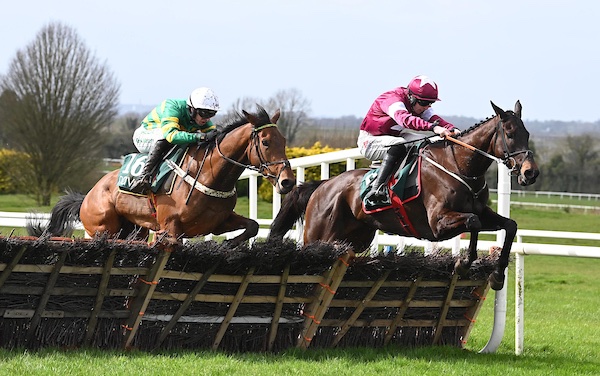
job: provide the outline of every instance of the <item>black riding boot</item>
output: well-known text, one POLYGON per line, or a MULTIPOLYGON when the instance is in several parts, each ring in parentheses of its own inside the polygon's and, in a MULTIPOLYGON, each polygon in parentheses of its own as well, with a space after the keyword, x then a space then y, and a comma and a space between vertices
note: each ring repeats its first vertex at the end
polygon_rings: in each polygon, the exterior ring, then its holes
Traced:
POLYGON ((171 145, 168 141, 163 139, 157 141, 153 148, 149 153, 141 174, 131 185, 131 191, 142 193, 146 193, 150 189, 152 181, 152 176, 162 160, 165 153, 171 145))
POLYGON ((371 186, 371 190, 364 196, 365 209, 370 211, 379 208, 391 205, 391 199, 387 185, 391 177, 398 167, 406 153, 406 149, 404 145, 393 145, 388 151, 383 160, 376 179, 371 186))

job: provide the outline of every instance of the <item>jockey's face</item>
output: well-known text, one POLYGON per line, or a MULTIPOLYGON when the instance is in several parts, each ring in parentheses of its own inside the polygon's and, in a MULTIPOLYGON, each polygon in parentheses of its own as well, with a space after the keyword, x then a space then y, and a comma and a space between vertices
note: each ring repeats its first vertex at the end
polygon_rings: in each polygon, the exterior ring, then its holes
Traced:
POLYGON ((422 113, 430 107, 431 107, 432 103, 428 103, 428 104, 424 106, 425 105, 419 104, 417 101, 413 107, 414 112, 418 115, 422 114, 422 113))
POLYGON ((211 119, 209 118, 204 118, 200 116, 200 115, 196 113, 194 117, 194 120, 197 125, 204 125, 211 119))
POLYGON ((205 109, 195 109, 194 114, 194 121, 199 125, 203 125, 207 123, 210 119, 216 115, 217 111, 205 109))

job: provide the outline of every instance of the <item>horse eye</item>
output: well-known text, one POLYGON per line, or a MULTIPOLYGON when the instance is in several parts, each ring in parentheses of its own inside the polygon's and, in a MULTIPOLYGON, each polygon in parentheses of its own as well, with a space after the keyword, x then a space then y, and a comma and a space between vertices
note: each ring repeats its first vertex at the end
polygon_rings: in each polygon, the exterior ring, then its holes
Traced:
POLYGON ((265 139, 263 139, 261 143, 262 143, 263 146, 268 147, 269 145, 269 141, 265 139))

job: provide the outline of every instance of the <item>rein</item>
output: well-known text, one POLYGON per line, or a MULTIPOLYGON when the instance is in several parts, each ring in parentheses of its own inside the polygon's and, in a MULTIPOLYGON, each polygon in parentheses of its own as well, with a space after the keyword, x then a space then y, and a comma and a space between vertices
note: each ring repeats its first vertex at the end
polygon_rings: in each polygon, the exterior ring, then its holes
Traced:
MULTIPOLYGON (((517 164, 514 158, 515 155, 525 153, 525 159, 534 153, 530 150, 521 150, 513 152, 509 152, 508 148, 508 144, 506 140, 506 133, 502 124, 502 120, 500 120, 496 126, 496 135, 494 139, 494 145, 500 133, 502 134, 503 148, 503 152, 504 158, 499 158, 473 146, 450 136, 444 138, 488 158, 499 164, 502 163, 510 169, 509 173, 512 174, 517 171, 517 164)), ((487 182, 484 181, 484 185, 479 191, 475 192, 471 186, 459 175, 447 169, 427 156, 423 156, 427 161, 439 169, 445 172, 468 188, 476 199, 487 187, 487 182)), ((464 177, 469 179, 478 180, 484 176, 478 177, 464 177)))
POLYGON ((268 167, 275 165, 282 164, 286 167, 291 167, 290 163, 287 159, 278 161, 270 162, 266 161, 260 149, 258 139, 258 132, 263 129, 270 127, 277 127, 277 124, 267 124, 254 128, 252 131, 251 138, 251 142, 255 148, 259 158, 260 165, 256 167, 250 164, 244 164, 237 161, 224 155, 220 149, 220 146, 218 142, 216 142, 216 148, 221 157, 231 164, 258 172, 263 176, 269 178, 278 179, 279 177, 268 172, 268 167))
POLYGON ((484 151, 476 148, 468 144, 458 140, 450 136, 447 136, 444 138, 466 148, 480 154, 494 161, 499 164, 502 163, 510 169, 509 173, 512 175, 516 170, 517 164, 514 158, 514 156, 525 153, 525 159, 534 153, 530 150, 522 150, 511 152, 509 152, 508 148, 508 144, 506 140, 506 133, 502 124, 502 120, 500 120, 496 127, 496 136, 494 139, 494 145, 496 141, 501 132, 502 136, 503 145, 502 143, 504 158, 499 158, 484 151))

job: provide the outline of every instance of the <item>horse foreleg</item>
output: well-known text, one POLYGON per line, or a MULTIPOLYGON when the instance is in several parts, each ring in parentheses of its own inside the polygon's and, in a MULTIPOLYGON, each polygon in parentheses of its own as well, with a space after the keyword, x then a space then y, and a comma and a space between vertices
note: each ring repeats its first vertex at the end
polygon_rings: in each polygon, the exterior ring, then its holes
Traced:
POLYGON ((482 231, 493 231, 503 229, 505 230, 505 238, 495 271, 490 275, 489 280, 492 289, 499 290, 503 288, 505 276, 505 270, 508 266, 512 244, 517 232, 517 223, 513 220, 499 215, 488 207, 480 216, 482 223, 482 231))
POLYGON ((236 245, 250 239, 258 234, 259 226, 257 222, 251 219, 242 216, 232 212, 228 218, 227 218, 219 225, 212 231, 213 234, 218 235, 228 232, 237 230, 244 229, 244 232, 228 241, 233 245, 236 245))

